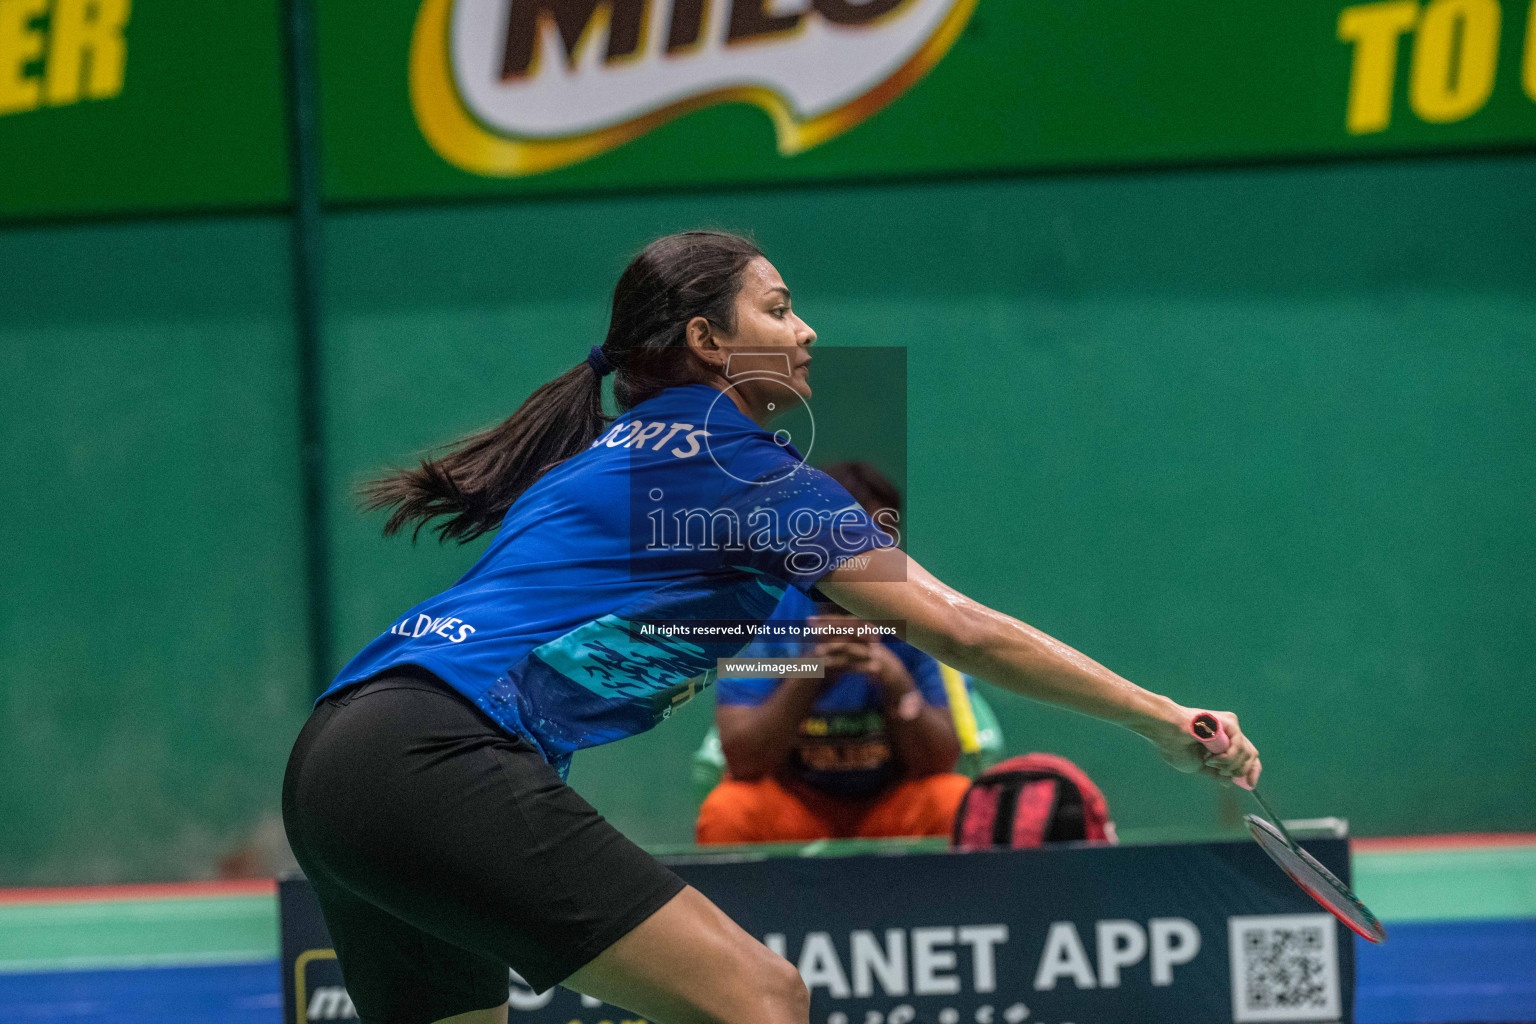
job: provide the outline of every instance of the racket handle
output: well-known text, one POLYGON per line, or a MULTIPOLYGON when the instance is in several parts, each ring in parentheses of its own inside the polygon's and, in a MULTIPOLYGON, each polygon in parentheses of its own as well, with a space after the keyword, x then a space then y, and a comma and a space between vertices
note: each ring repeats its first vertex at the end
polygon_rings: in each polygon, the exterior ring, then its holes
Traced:
MULTIPOLYGON (((1213 754, 1220 755, 1230 750, 1231 740, 1223 725, 1217 717, 1209 712, 1198 712, 1191 720, 1189 727, 1190 734, 1213 754)), ((1254 789, 1254 784, 1248 777, 1233 778, 1233 782, 1240 787, 1249 790, 1254 789)))

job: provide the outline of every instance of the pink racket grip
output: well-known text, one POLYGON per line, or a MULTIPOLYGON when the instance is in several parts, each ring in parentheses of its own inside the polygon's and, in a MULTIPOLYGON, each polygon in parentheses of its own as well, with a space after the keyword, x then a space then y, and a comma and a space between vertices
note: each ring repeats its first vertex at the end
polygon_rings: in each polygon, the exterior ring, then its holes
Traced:
MULTIPOLYGON (((1208 712, 1199 712, 1190 720, 1189 731, 1196 739, 1212 753, 1219 755, 1224 754, 1231 747, 1231 740, 1219 718, 1208 712)), ((1239 787, 1250 790, 1254 788, 1254 782, 1248 777, 1232 779, 1239 787)))

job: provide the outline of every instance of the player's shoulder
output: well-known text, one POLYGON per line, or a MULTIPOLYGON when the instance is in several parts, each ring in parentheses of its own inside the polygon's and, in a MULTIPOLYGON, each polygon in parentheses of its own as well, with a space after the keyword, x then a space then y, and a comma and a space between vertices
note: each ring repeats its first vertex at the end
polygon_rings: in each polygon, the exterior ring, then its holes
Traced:
POLYGON ((755 492, 765 487, 775 494, 803 491, 821 493, 837 485, 826 474, 807 464, 799 451, 789 444, 781 444, 765 432, 751 433, 743 432, 725 439, 711 438, 711 450, 715 463, 724 473, 727 491, 755 492))
POLYGON ((710 423, 709 438, 712 451, 722 460, 753 460, 777 463, 790 462, 803 463, 798 451, 781 435, 775 435, 741 416, 741 422, 710 423))

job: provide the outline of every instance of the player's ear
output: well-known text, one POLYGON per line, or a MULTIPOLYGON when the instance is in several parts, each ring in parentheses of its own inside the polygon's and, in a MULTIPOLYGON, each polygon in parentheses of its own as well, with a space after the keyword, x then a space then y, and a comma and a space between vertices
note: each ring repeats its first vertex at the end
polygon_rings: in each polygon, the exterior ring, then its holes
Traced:
POLYGON ((716 325, 703 316, 695 316, 685 324, 685 342, 688 347, 699 360, 717 372, 724 373, 726 355, 719 344, 716 325))
POLYGON ((716 338, 714 325, 704 316, 695 316, 689 320, 685 326, 685 337, 687 345, 697 351, 706 349, 713 351, 719 348, 716 338))

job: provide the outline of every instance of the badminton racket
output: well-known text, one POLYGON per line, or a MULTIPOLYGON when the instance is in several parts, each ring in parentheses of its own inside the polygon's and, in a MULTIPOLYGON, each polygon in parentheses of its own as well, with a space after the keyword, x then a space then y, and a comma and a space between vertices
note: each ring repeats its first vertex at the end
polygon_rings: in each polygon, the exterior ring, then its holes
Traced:
MULTIPOLYGON (((1243 816, 1250 834, 1283 871, 1316 901, 1356 933, 1374 943, 1385 942, 1387 932, 1373 914, 1343 882, 1295 842, 1279 817, 1259 792, 1254 779, 1246 777, 1233 780, 1254 797, 1267 818, 1250 814, 1243 816)), ((1220 756, 1231 747, 1231 740, 1220 720, 1208 712, 1199 712, 1192 719, 1188 731, 1209 751, 1220 756)))

